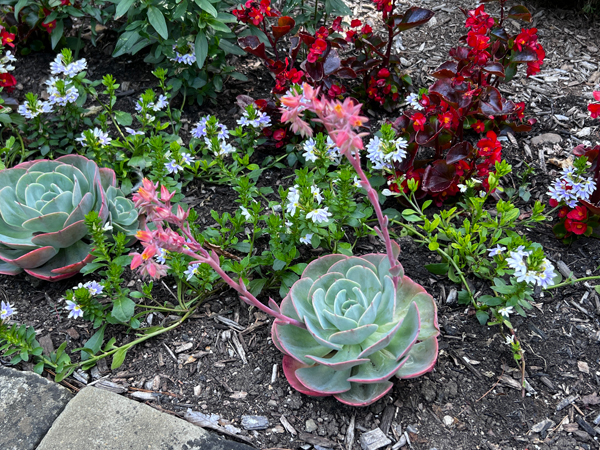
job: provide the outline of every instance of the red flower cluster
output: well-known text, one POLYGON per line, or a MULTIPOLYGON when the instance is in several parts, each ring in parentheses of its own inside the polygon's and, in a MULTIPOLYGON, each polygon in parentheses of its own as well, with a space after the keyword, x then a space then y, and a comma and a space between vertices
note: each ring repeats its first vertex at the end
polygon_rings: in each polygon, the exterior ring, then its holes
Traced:
POLYGON ((351 22, 350 27, 355 29, 346 31, 345 39, 347 42, 354 43, 359 36, 364 38, 372 34, 372 27, 366 23, 363 27, 361 21, 357 19, 353 19, 351 22), (362 26, 361 30, 357 29, 362 26))
POLYGON ((373 0, 376 6, 376 9, 383 12, 383 19, 386 20, 389 13, 392 12, 393 6, 392 1, 390 0, 373 0))
POLYGON ((289 88, 290 84, 295 83, 300 83, 304 75, 303 71, 292 68, 288 70, 289 64, 287 57, 286 59, 286 68, 276 74, 276 84, 272 91, 275 94, 282 94, 286 92, 289 88))
POLYGON ((515 38, 514 45, 520 52, 525 51, 525 49, 535 52, 537 56, 537 60, 527 62, 527 75, 529 76, 534 75, 540 72, 540 66, 542 65, 545 58, 545 51, 540 43, 538 43, 537 28, 532 28, 530 29, 522 29, 521 33, 515 38))
MULTIPOLYGON (((588 106, 588 110, 590 113, 591 117, 595 119, 596 118, 600 117, 600 103, 590 103, 588 106)), ((600 91, 594 91, 593 94, 595 100, 600 102, 600 91)))
MULTIPOLYGON (((571 210, 566 205, 559 210, 558 217, 561 219, 565 219, 564 223, 564 227, 567 233, 572 233, 576 235, 582 235, 588 230, 588 225, 586 222, 588 218, 588 212, 586 207, 580 205, 571 210)), ((564 236, 568 238, 568 235, 564 236)))
POLYGON ((263 21, 265 16, 270 17, 277 17, 281 14, 277 10, 271 7, 270 0, 261 0, 260 3, 253 0, 247 0, 244 8, 235 9, 231 12, 241 23, 251 23, 256 26, 260 25, 263 21))
POLYGON ((15 44, 14 45, 15 35, 16 34, 10 33, 0 25, 0 37, 2 46, 7 46, 7 45, 13 48, 14 48, 15 44))
POLYGON ((17 84, 17 82, 14 76, 8 73, 3 73, 1 74, 0 75, 0 87, 7 88, 8 91, 11 91, 13 87, 17 84))
POLYGON ((309 53, 307 57, 308 62, 313 63, 317 61, 320 56, 324 53, 327 48, 327 42, 321 38, 317 38, 310 48, 309 53))
POLYGON ((390 95, 391 91, 391 98, 394 103, 399 99, 399 92, 392 92, 392 80, 390 71, 384 67, 377 72, 375 76, 372 75, 369 79, 368 87, 366 91, 368 97, 382 105, 386 102, 386 97, 390 95))

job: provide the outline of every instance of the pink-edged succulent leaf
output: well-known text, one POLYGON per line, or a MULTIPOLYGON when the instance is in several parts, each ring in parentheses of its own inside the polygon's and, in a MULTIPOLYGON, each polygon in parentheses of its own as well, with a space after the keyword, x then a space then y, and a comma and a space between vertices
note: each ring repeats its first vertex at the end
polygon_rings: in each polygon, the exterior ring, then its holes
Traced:
POLYGON ((377 401, 387 394, 393 388, 393 383, 389 381, 375 384, 362 384, 352 383, 352 386, 350 390, 340 394, 335 395, 335 398, 342 403, 352 406, 367 406, 377 401))
POLYGON ((345 370, 369 361, 367 358, 358 358, 360 351, 360 346, 347 346, 341 351, 333 353, 333 356, 319 357, 308 355, 307 358, 319 364, 335 370, 345 370))
POLYGON ((287 355, 284 355, 282 362, 282 366, 284 374, 286 378, 292 387, 299 392, 308 395, 312 396, 319 397, 329 396, 330 394, 321 393, 307 388, 298 380, 295 374, 296 370, 301 368, 308 367, 308 365, 302 363, 287 355))
POLYGON ((61 249, 55 257, 43 266, 31 269, 24 269, 28 274, 47 281, 57 281, 71 277, 75 275, 88 263, 95 258, 89 254, 90 247, 80 241, 75 245, 68 249, 61 249))
POLYGON ((16 275, 22 272, 24 270, 23 269, 19 267, 9 263, 3 262, 5 261, 0 261, 0 274, 5 275, 16 275))
POLYGON ((295 371, 296 378, 306 387, 311 390, 328 395, 338 394, 350 390, 351 384, 348 380, 352 369, 336 370, 322 365, 316 364, 312 366, 300 368, 295 371))
POLYGON ((402 379, 413 378, 417 377, 432 370, 436 362, 438 353, 438 342, 436 337, 431 337, 414 345, 407 357, 406 363, 400 368, 396 374, 397 377, 402 379))
POLYGON ((71 246, 87 235, 87 228, 84 221, 82 220, 55 232, 39 234, 31 238, 31 242, 37 245, 42 246, 50 245, 59 248, 66 248, 71 246))
POLYGON ((34 268, 46 263, 58 253, 58 250, 50 246, 42 247, 31 250, 0 249, 0 259, 7 263, 25 269, 34 268))

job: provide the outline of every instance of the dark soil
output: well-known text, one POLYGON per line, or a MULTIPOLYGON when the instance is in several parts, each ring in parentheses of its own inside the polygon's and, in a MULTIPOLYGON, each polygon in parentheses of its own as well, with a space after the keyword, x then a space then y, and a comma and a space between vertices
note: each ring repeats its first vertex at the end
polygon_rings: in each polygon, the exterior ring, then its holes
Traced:
MULTIPOLYGON (((594 421, 599 414, 600 364, 600 302, 591 285, 581 284, 538 295, 535 306, 527 318, 512 317, 526 354, 526 378, 531 388, 523 398, 519 385, 521 375, 498 329, 479 325, 472 309, 448 301, 451 290, 458 288, 446 279, 429 274, 423 266, 437 257, 408 238, 402 238, 400 259, 407 274, 431 293, 438 303, 441 332, 439 360, 433 372, 416 379, 398 381, 388 396, 367 408, 350 408, 331 398, 311 398, 293 391, 281 373, 281 356, 270 340, 271 319, 244 304, 229 290, 207 301, 188 321, 172 332, 131 349, 123 366, 112 372, 104 361, 92 372, 128 389, 127 395, 152 392, 148 405, 181 416, 189 409, 219 416, 221 425, 235 425, 257 448, 359 448, 359 435, 379 427, 395 443, 407 437, 411 441, 393 448, 453 450, 490 449, 522 449, 565 450, 598 448, 594 421), (240 422, 243 415, 265 416, 269 423, 266 430, 245 431, 240 422), (224 324, 222 317, 238 322, 239 328, 224 324), (548 425, 531 428, 549 419, 548 425)), ((563 84, 516 80, 504 89, 519 99, 525 93, 539 122, 528 136, 517 136, 517 146, 506 141, 504 154, 515 169, 511 180, 517 188, 525 163, 537 169, 529 185, 533 199, 542 199, 550 180, 556 176, 558 164, 580 140, 573 135, 581 129, 597 125, 584 112, 591 97, 587 94, 600 77, 579 71, 581 54, 594 55, 588 61, 598 69, 596 26, 578 14, 544 10, 543 19, 536 24, 550 57, 543 70, 564 70, 574 78, 563 84), (561 145, 534 145, 530 139, 548 131, 563 137, 561 145), (569 124, 553 119, 555 114, 569 116, 569 124)), ((51 285, 26 276, 0 277, 1 292, 19 310, 18 321, 34 327, 48 351, 67 339, 70 349, 81 347, 94 331, 89 323, 67 319, 59 301, 66 290, 84 280, 80 276, 51 285)), ((450 0, 436 9, 438 25, 406 34, 404 44, 410 51, 405 57, 415 63, 409 69, 418 87, 427 83, 429 71, 445 59, 448 46, 431 47, 440 40, 454 44, 463 30, 463 17, 457 7, 474 7, 473 2, 450 0)), ((88 58, 90 80, 111 72, 120 83, 127 82, 116 108, 131 109, 142 91, 157 84, 140 57, 110 58, 110 41, 98 49, 86 48, 80 56, 88 58)), ((191 125, 202 115, 212 113, 231 122, 239 113, 234 100, 239 93, 261 98, 271 87, 272 79, 253 58, 241 58, 235 62, 249 77, 249 83, 229 82, 217 105, 187 108, 185 117, 191 125)), ((553 262, 563 261, 577 276, 598 275, 600 241, 584 238, 567 247, 553 237, 550 224, 541 224, 527 234, 542 245, 553 262)), ((15 75, 21 84, 16 94, 21 102, 26 91, 39 91, 54 55, 38 54, 20 59, 15 75)), ((207 218, 209 209, 223 210, 233 207, 229 188, 205 186, 195 192, 207 218)), ((156 284, 155 296, 159 302, 174 300, 169 290, 174 281, 168 279, 156 284)), ((123 344, 134 338, 115 326, 106 330, 123 344)), ((377 242, 364 241, 361 252, 376 251, 377 242)), ((75 391, 84 384, 70 377, 67 384, 75 391)), ((127 272, 125 283, 135 287, 138 278, 127 272)), ((155 324, 172 320, 156 315, 146 321, 155 324)), ((487 289, 479 279, 472 279, 477 292, 487 289)), ((432 8, 437 2, 422 0, 418 5, 432 8)), ((590 142, 599 140, 596 128, 591 129, 590 142)), ((276 173, 268 182, 280 179, 276 173)), ((538 15, 541 8, 530 8, 538 15)))

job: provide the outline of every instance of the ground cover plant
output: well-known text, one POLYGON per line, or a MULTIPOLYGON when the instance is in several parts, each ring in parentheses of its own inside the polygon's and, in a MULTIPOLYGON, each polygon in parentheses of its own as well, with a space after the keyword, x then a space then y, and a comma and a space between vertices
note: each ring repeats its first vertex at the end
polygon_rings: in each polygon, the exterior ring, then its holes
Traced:
MULTIPOLYGON (((190 85, 185 73, 197 76, 200 69, 191 56, 201 54, 189 38, 176 42, 154 36, 152 51, 174 45, 187 72, 167 67, 154 70, 154 87, 141 89, 127 109, 120 100, 122 93, 117 77, 88 75, 89 62, 67 48, 56 55, 50 67, 51 77, 38 92, 21 95, 19 105, 2 109, 2 156, 6 169, 0 172, 0 255, 3 273, 26 272, 43 280, 56 281, 82 273, 69 290, 65 284, 51 314, 89 331, 79 346, 65 341, 56 350, 43 347, 35 327, 21 319, 26 312, 7 297, 1 303, 0 346, 4 360, 55 376, 56 381, 98 369, 107 359, 116 375, 140 363, 140 352, 167 336, 183 332, 206 309, 212 320, 225 309, 210 311, 211 306, 233 291, 232 309, 271 326, 269 335, 249 332, 239 347, 247 351, 258 340, 284 354, 274 357, 290 390, 312 405, 332 405, 329 395, 349 406, 387 409, 398 392, 407 392, 415 376, 425 384, 439 376, 436 361, 447 357, 449 328, 442 298, 420 270, 422 266, 440 283, 448 283, 472 331, 491 327, 490 342, 498 332, 505 353, 515 361, 505 366, 523 395, 530 393, 538 346, 528 338, 528 328, 550 295, 599 279, 591 272, 582 278, 562 270, 552 249, 561 242, 538 242, 538 230, 559 215, 554 231, 562 241, 592 240, 596 226, 597 148, 588 143, 572 150, 577 159, 543 195, 530 200, 526 180, 513 184, 523 167, 503 154, 516 133, 525 134, 537 124, 517 97, 505 98, 512 78, 530 84, 518 75, 520 65, 534 78, 544 67, 545 52, 535 27, 515 29, 516 20, 533 20, 526 8, 501 2, 496 9, 488 3, 466 12, 465 37, 449 52, 452 59, 431 72, 436 79, 428 88, 402 83, 399 61, 390 56, 402 26, 425 24, 432 16, 426 8, 413 8, 396 17, 393 3, 375 5, 385 24, 338 22, 335 3, 325 15, 303 5, 278 12, 267 2, 236 5, 232 14, 248 26, 238 39, 276 75, 265 88, 275 95, 267 101, 238 98, 239 111, 234 119, 208 113, 188 115, 186 96, 208 95, 190 85), (203 208, 189 193, 208 189, 227 191, 226 208, 203 208), (357 74, 334 82, 324 76, 331 58, 351 48, 354 53, 327 75, 357 74), (377 107, 386 119, 380 127, 367 128, 377 107), (405 270, 411 252, 421 259, 405 270), (277 184, 265 180, 280 173, 277 184), (181 90, 173 79, 182 74, 181 90)), ((221 333, 212 341, 200 341, 203 331, 195 332, 194 354, 172 355, 181 371, 205 365, 198 360, 226 341, 221 333)), ((148 36, 160 29, 158 14, 135 10, 127 20, 146 14, 148 36)), ((6 74, 17 62, 5 51, 6 74)), ((588 112, 597 116, 597 104, 592 101, 588 112)), ((415 409, 412 401, 396 408, 415 409)))

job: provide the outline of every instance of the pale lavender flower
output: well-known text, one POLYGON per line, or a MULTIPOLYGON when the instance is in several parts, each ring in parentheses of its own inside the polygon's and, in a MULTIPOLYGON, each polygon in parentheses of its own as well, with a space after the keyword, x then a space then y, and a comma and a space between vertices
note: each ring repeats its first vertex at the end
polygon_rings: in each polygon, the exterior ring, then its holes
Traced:
POLYGON ((94 296, 102 293, 104 286, 100 284, 95 281, 90 281, 86 283, 83 286, 87 288, 91 295, 94 296))
POLYGON ((190 281, 194 275, 196 275, 198 271, 197 266, 197 264, 193 264, 195 265, 190 265, 186 271, 184 271, 184 273, 186 276, 187 281, 190 281))
POLYGON ((166 262, 167 251, 161 248, 157 248, 157 253, 155 254, 155 258, 158 263, 164 265, 166 262))
POLYGON ((313 198, 317 201, 318 204, 322 203, 323 197, 320 190, 317 186, 311 186, 311 193, 313 194, 313 198))
POLYGON ((311 244, 311 240, 313 236, 314 233, 307 233, 305 236, 300 238, 299 241, 304 244, 309 245, 311 244))
POLYGON ((191 165, 194 161, 192 158, 190 153, 181 153, 181 164, 184 165, 191 165))
POLYGON ((194 45, 189 41, 188 46, 190 53, 183 55, 177 51, 176 47, 174 44, 173 49, 175 53, 175 58, 168 58, 172 61, 188 65, 193 65, 196 61, 196 57, 194 47, 194 45))
POLYGON ((76 303, 72 301, 68 300, 66 301, 67 305, 66 309, 70 311, 68 317, 69 318, 77 318, 82 317, 84 313, 80 306, 76 303))
POLYGON ((499 255, 505 250, 506 250, 506 247, 504 247, 499 244, 494 248, 492 248, 487 251, 489 252, 488 256, 491 257, 499 255))
POLYGON ((196 124, 194 129, 192 129, 191 133, 193 137, 198 138, 204 137, 207 135, 206 126, 209 117, 207 116, 202 118, 196 124))
POLYGON ((159 111, 166 107, 168 104, 168 98, 164 95, 161 94, 156 102, 153 106, 152 109, 155 111, 159 111))
POLYGON ((170 174, 177 173, 182 170, 183 170, 183 167, 176 162, 174 159, 169 162, 165 163, 165 167, 170 174))
POLYGON ((137 131, 129 127, 125 127, 126 132, 131 135, 135 136, 138 135, 143 136, 146 134, 142 131, 137 131))
POLYGON ((6 303, 2 301, 0 304, 0 319, 4 320, 16 313, 11 304, 7 302, 6 303))
POLYGON ((315 143, 314 139, 310 138, 310 139, 306 140, 303 145, 304 153, 301 155, 304 157, 306 161, 314 162, 318 159, 315 153, 315 147, 316 143, 315 143))

